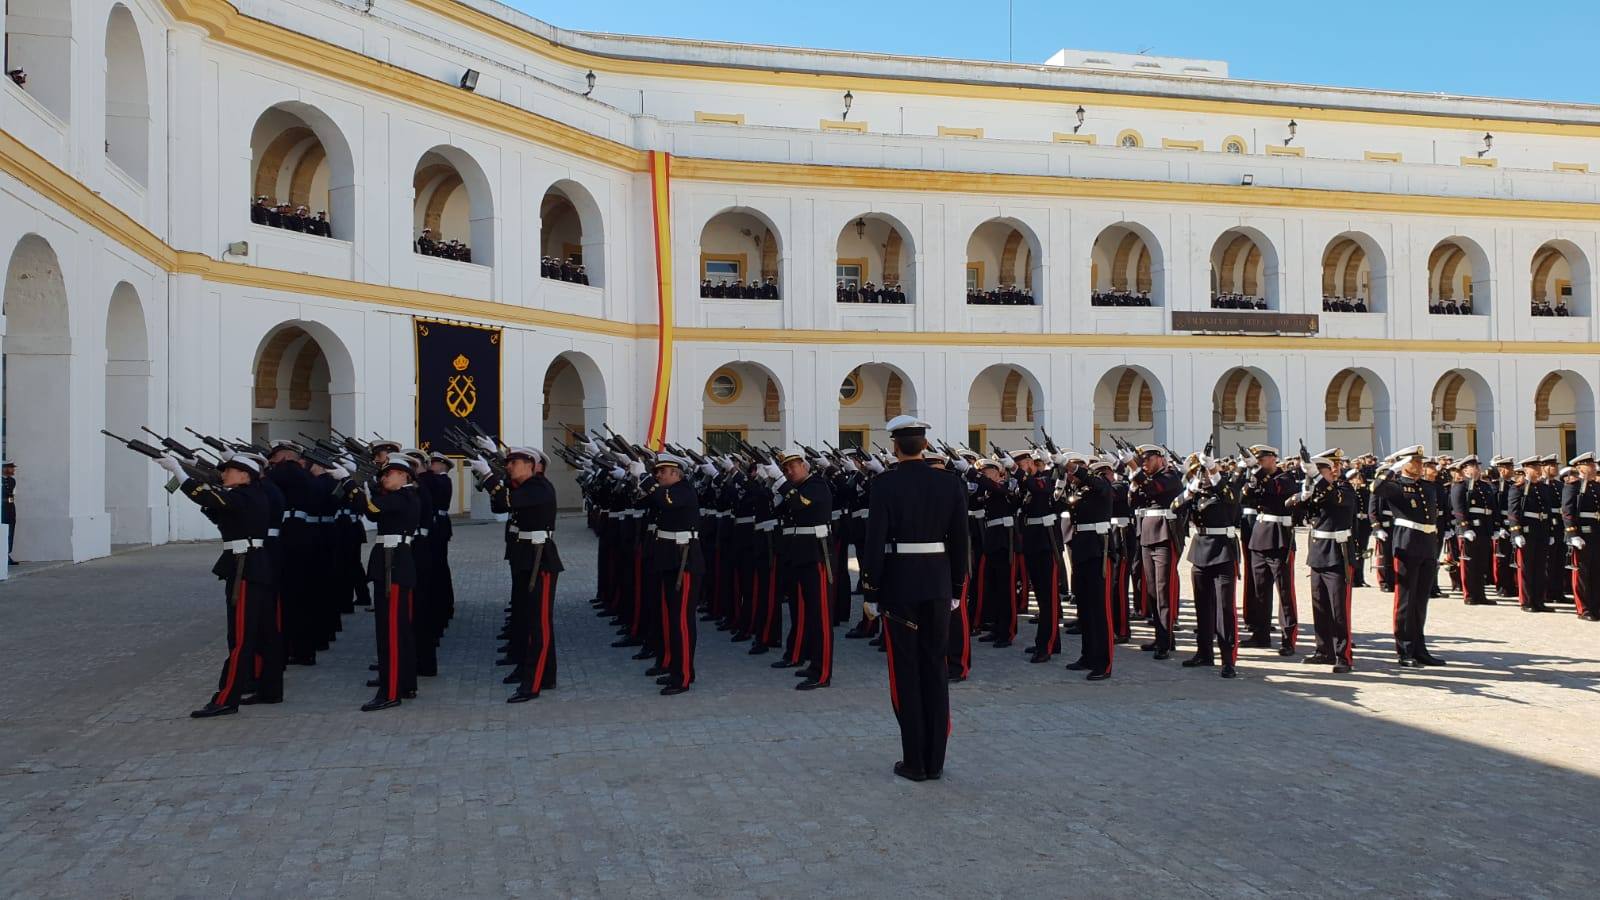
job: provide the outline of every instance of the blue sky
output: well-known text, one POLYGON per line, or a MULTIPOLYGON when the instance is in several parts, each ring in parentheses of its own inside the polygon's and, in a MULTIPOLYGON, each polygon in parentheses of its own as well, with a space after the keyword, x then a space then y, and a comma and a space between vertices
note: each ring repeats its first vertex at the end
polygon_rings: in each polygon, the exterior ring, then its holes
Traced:
POLYGON ((501 0, 540 18, 565 28, 700 39, 966 58, 1042 62, 1061 47, 1224 59, 1235 77, 1403 90, 1600 103, 1600 4, 1590 0, 1510 3, 1503 0, 1416 0, 1304 2, 1133 0, 1014 0, 1014 49, 1008 51, 1007 0, 809 0, 773 3, 768 0, 608 0, 598 3, 501 0))

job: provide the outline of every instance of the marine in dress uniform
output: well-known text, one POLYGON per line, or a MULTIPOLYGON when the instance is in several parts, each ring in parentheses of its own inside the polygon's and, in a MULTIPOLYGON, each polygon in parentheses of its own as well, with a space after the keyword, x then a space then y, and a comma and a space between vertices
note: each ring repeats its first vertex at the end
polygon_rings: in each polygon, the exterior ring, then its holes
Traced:
POLYGON ((1047 461, 1042 450, 1018 458, 1018 485, 1023 497, 1019 511, 1023 563, 1037 603, 1038 621, 1034 642, 1028 649, 1030 663, 1044 663, 1060 650, 1061 590, 1063 575, 1062 549, 1060 545, 1059 505, 1047 461))
POLYGON ((802 449, 792 448, 781 455, 780 464, 785 481, 775 489, 775 502, 780 514, 778 534, 779 585, 791 604, 792 650, 788 658, 773 664, 775 668, 805 667, 799 674, 805 678, 795 689, 808 690, 831 686, 833 647, 831 603, 832 579, 829 532, 831 526, 832 494, 824 478, 812 470, 802 449))
POLYGON ((654 588, 658 595, 663 640, 657 667, 665 671, 656 679, 663 695, 676 695, 689 690, 695 679, 696 615, 696 591, 699 578, 706 571, 697 530, 700 521, 699 500, 695 488, 684 476, 685 462, 672 454, 660 453, 653 463, 653 475, 640 481, 639 491, 656 527, 650 556, 654 588))
POLYGON ((1279 600, 1280 656, 1292 655, 1297 647, 1298 616, 1294 574, 1296 547, 1293 517, 1286 503, 1298 490, 1299 478, 1278 467, 1278 449, 1265 445, 1256 445, 1250 448, 1257 465, 1245 488, 1244 504, 1258 511, 1248 541, 1252 587, 1245 616, 1250 633, 1248 644, 1255 647, 1269 647, 1272 618, 1272 602, 1275 592, 1279 600))
POLYGON ((1554 543, 1561 526, 1550 518, 1543 498, 1542 469, 1539 456, 1535 455, 1519 460, 1524 477, 1514 481, 1507 491, 1507 527, 1514 549, 1519 607, 1527 612, 1547 612, 1545 579, 1547 574, 1546 556, 1551 553, 1561 554, 1554 543))
POLYGON ((1193 529, 1188 549, 1198 628, 1197 647, 1194 655, 1181 664, 1187 668, 1215 666, 1218 651, 1222 658, 1221 678, 1235 678, 1239 637, 1235 594, 1239 559, 1238 523, 1241 509, 1236 483, 1224 475, 1215 461, 1199 455, 1191 459, 1183 490, 1172 503, 1174 510, 1187 510, 1186 519, 1193 529))
POLYGON ((272 503, 260 483, 261 465, 256 461, 237 454, 219 465, 220 487, 188 477, 176 460, 166 456, 156 462, 181 481, 180 491, 201 508, 203 514, 218 527, 222 540, 222 551, 211 571, 224 582, 227 615, 228 655, 218 680, 218 689, 205 706, 190 713, 192 718, 207 718, 235 713, 241 704, 282 702, 283 693, 281 640, 276 623, 275 584, 278 572, 265 548, 267 533, 272 521, 272 503))
POLYGON ((0 523, 8 526, 8 565, 18 565, 12 557, 17 529, 16 485, 16 463, 7 459, 0 466, 0 504, 0 523))
POLYGON ((1372 532, 1372 525, 1369 511, 1371 491, 1364 472, 1358 466, 1352 466, 1344 472, 1344 479, 1351 485, 1357 499, 1357 510, 1353 526, 1349 551, 1352 568, 1351 573, 1351 587, 1356 588, 1368 587, 1365 577, 1366 560, 1372 532))
POLYGON ((343 483, 342 491, 351 510, 375 523, 377 531, 368 561, 367 576, 373 587, 378 657, 378 677, 368 684, 377 688, 375 696, 360 708, 364 711, 375 711, 400 706, 402 699, 416 696, 414 641, 412 633, 413 594, 416 584, 416 569, 410 546, 421 518, 421 504, 414 486, 410 461, 397 453, 382 464, 374 484, 358 484, 352 479, 343 483))
POLYGON ((1498 530, 1498 499, 1495 488, 1480 479, 1481 469, 1477 456, 1469 455, 1456 463, 1461 478, 1450 486, 1450 506, 1457 544, 1457 565, 1460 571, 1464 603, 1470 605, 1494 605, 1495 601, 1487 596, 1487 586, 1492 576, 1494 536, 1498 530))
POLYGON ((926 424, 904 415, 887 423, 898 464, 875 480, 860 565, 863 594, 885 616, 884 641, 888 659, 891 702, 901 730, 902 757, 894 766, 895 775, 917 782, 941 778, 950 728, 946 651, 947 631, 955 601, 952 588, 966 579, 967 541, 966 492, 958 480, 931 468, 920 456, 926 447, 926 424))
POLYGON ((1497 527, 1493 536, 1494 551, 1491 572, 1497 597, 1518 598, 1515 548, 1507 525, 1509 513, 1509 496, 1511 488, 1521 473, 1512 457, 1494 456, 1491 461, 1496 477, 1492 486, 1495 491, 1497 527))
POLYGON ((1565 603, 1568 599, 1574 580, 1570 566, 1573 560, 1565 544, 1564 524, 1562 516, 1562 501, 1565 482, 1560 477, 1560 463, 1554 452, 1540 456, 1541 475, 1539 495, 1550 524, 1551 544, 1545 555, 1546 571, 1544 584, 1547 604, 1565 603))
POLYGON ((977 580, 979 585, 977 620, 980 628, 989 628, 989 633, 979 638, 983 642, 991 642, 997 647, 1008 647, 1015 636, 1018 611, 1017 594, 1017 535, 1015 525, 1018 498, 1014 482, 1009 481, 1000 462, 986 459, 980 463, 979 474, 970 502, 984 511, 984 536, 977 580))
POLYGON ((1179 597, 1177 571, 1180 551, 1178 515, 1171 506, 1181 492, 1181 478, 1168 464, 1162 447, 1147 444, 1137 447, 1141 466, 1131 478, 1130 503, 1135 515, 1139 534, 1141 576, 1146 598, 1146 608, 1154 614, 1155 640, 1140 647, 1154 652, 1157 660, 1166 660, 1175 647, 1179 597))
POLYGON ((1590 621, 1600 621, 1600 562, 1600 510, 1600 483, 1596 482, 1596 463, 1593 453, 1584 453, 1572 459, 1569 464, 1577 470, 1577 477, 1563 486, 1561 508, 1565 544, 1570 552, 1573 566, 1572 587, 1576 611, 1579 616, 1590 621))
POLYGON ((505 452, 505 478, 491 473, 488 464, 477 458, 471 464, 489 497, 492 512, 507 514, 515 535, 507 550, 512 582, 513 621, 518 623, 509 636, 518 664, 507 680, 518 685, 506 703, 521 703, 537 698, 542 690, 556 687, 558 666, 553 624, 553 605, 558 577, 563 568, 554 535, 557 501, 555 489, 543 472, 544 456, 533 448, 512 447, 505 452))
POLYGON ((1436 578, 1439 555, 1438 498, 1430 485, 1422 480, 1423 447, 1418 445, 1396 452, 1393 475, 1374 489, 1374 501, 1382 505, 1390 534, 1377 536, 1391 540, 1395 585, 1394 632, 1397 656, 1402 667, 1415 668, 1445 664, 1427 650, 1425 635, 1427 607, 1436 578))
POLYGON ((317 535, 313 532, 312 511, 324 496, 302 462, 303 447, 292 441, 278 440, 273 443, 264 476, 281 494, 285 505, 278 544, 282 564, 280 590, 287 662, 297 665, 315 665, 317 651, 328 647, 324 631, 325 618, 318 602, 322 597, 319 586, 322 575, 313 564, 317 549, 317 535))
POLYGON ((1316 649, 1302 661, 1309 664, 1330 665, 1337 674, 1349 673, 1353 665, 1351 622, 1351 596, 1354 568, 1361 562, 1351 551, 1350 534, 1361 506, 1356 490, 1341 477, 1342 461, 1340 451, 1335 448, 1318 453, 1311 461, 1317 472, 1290 502, 1304 511, 1310 524, 1307 562, 1310 569, 1311 596, 1316 649))
POLYGON ((1126 599, 1114 597, 1115 584, 1112 575, 1112 485, 1107 476, 1112 467, 1110 460, 1070 459, 1064 502, 1071 520, 1066 539, 1071 559, 1074 598, 1077 602, 1082 643, 1079 658, 1066 666, 1070 670, 1087 672, 1086 680, 1101 681, 1111 677, 1116 639, 1114 607, 1119 601, 1126 609, 1126 599))

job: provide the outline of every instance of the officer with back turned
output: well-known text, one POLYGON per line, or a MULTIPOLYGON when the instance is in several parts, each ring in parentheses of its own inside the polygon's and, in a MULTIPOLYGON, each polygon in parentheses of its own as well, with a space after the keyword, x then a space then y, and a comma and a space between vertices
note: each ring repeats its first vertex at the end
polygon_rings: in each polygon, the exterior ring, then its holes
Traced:
POLYGON ((901 729, 902 759, 894 765, 895 775, 917 782, 941 777, 949 728, 949 697, 945 655, 951 610, 958 601, 952 589, 966 578, 968 544, 966 491, 960 481, 934 469, 923 460, 928 425, 910 416, 899 416, 887 423, 898 465, 874 480, 860 565, 862 589, 871 614, 881 613, 885 621, 884 640, 889 662, 891 702, 901 729))

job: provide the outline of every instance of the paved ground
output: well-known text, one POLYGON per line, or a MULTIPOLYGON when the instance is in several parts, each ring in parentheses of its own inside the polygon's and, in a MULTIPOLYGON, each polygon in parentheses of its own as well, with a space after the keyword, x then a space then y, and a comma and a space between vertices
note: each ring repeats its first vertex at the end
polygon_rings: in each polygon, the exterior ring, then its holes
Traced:
POLYGON ((1026 665, 1019 650, 976 649, 974 679, 953 689, 954 735, 945 781, 915 786, 890 776, 897 749, 882 656, 858 641, 841 641, 834 688, 809 694, 791 690, 793 678, 703 630, 697 689, 664 699, 590 612, 594 544, 565 521, 558 621, 561 687, 533 703, 508 707, 492 653, 506 583, 494 528, 462 526, 455 552, 460 611, 421 699, 380 714, 359 713, 372 646, 369 616, 358 613, 316 669, 291 669, 287 703, 208 722, 185 718, 210 692, 223 651, 220 591, 206 571, 214 546, 174 546, 25 575, 0 588, 0 894, 25 897, 732 896, 864 895, 1157 896, 1274 895, 1591 896, 1600 866, 1591 846, 1600 797, 1600 624, 1436 600, 1430 625, 1449 667, 1412 673, 1392 666, 1386 638, 1389 598, 1357 592, 1358 672, 1343 678, 1251 649, 1236 683, 1124 651, 1114 681, 1089 685, 1057 666, 1026 665))

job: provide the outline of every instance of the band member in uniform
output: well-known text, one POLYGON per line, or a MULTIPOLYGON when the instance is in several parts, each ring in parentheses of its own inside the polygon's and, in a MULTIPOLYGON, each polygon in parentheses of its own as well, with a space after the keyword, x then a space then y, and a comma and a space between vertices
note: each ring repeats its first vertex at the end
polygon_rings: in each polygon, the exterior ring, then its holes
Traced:
POLYGON ((967 555, 966 492, 958 480, 933 470, 920 458, 926 447, 926 424, 906 415, 887 423, 898 465, 875 480, 871 494, 866 538, 860 563, 863 594, 885 618, 884 641, 888 659, 891 702, 901 729, 902 757, 894 766, 895 775, 916 782, 941 778, 950 726, 947 672, 944 656, 953 600, 952 587, 965 580, 967 555))
POLYGON ((1130 498, 1138 526, 1141 557, 1140 563, 1147 608, 1154 612, 1155 640, 1140 647, 1154 652, 1157 660, 1166 660, 1175 648, 1175 634, 1178 616, 1178 591, 1177 570, 1179 553, 1177 515, 1171 506, 1181 491, 1181 477, 1170 468, 1161 447, 1147 444, 1137 447, 1141 468, 1133 474, 1130 498))
POLYGON ((1113 467, 1109 460, 1097 458, 1069 468, 1064 502, 1071 515, 1067 544, 1070 550, 1074 597, 1078 602, 1082 649, 1079 658, 1065 667, 1072 671, 1087 671, 1087 681, 1102 681, 1111 677, 1116 639, 1114 605, 1119 602, 1126 608, 1126 598, 1116 598, 1111 559, 1112 545, 1112 486, 1106 475, 1113 467))
POLYGON ((1570 552, 1573 565, 1572 583, 1575 608, 1578 615, 1590 621, 1600 621, 1600 598, 1595 592, 1600 589, 1600 527, 1600 484, 1596 483, 1596 463, 1593 453, 1584 453, 1572 459, 1570 465, 1576 469, 1578 477, 1563 486, 1561 512, 1565 535, 1565 543, 1570 552))
POLYGON ((776 490, 781 529, 779 533, 780 589, 790 598, 793 628, 793 654, 773 665, 776 669, 806 665, 798 674, 806 679, 795 688, 802 691, 831 686, 833 643, 830 595, 832 575, 829 536, 832 496, 825 479, 813 472, 802 449, 794 448, 782 454, 780 463, 785 480, 776 490))
POLYGON ((1470 605, 1495 605, 1495 601, 1487 596, 1486 588, 1491 576, 1494 536, 1498 528, 1496 520, 1498 503, 1494 488, 1480 479, 1480 464, 1476 455, 1468 455, 1456 464, 1461 479, 1450 485, 1450 505, 1458 549, 1457 556, 1464 603, 1470 605))
POLYGON ((1533 455, 1519 461, 1524 476, 1512 484, 1507 492, 1507 527, 1515 553, 1515 567, 1520 608, 1527 612, 1547 612, 1545 579, 1547 572, 1546 555, 1560 550, 1553 545, 1560 526, 1549 518, 1542 494, 1540 457, 1533 455))
POLYGON ((1258 465, 1246 486, 1244 504, 1258 511, 1248 542, 1253 587, 1250 595, 1251 607, 1246 609, 1246 619, 1250 632, 1248 646, 1269 648, 1274 592, 1279 600, 1280 656, 1292 656, 1297 645, 1298 615, 1293 571, 1296 552, 1294 524, 1286 503, 1298 490, 1298 478, 1278 467, 1278 450, 1265 444, 1250 447, 1258 465))
POLYGON ((695 679, 696 615, 696 587, 705 567, 696 530, 700 520, 698 493, 683 474, 684 462, 671 454, 661 452, 654 461, 652 477, 641 480, 639 490, 656 526, 650 557, 662 620, 663 650, 658 666, 666 671, 657 680, 661 694, 669 696, 687 692, 695 679))
POLYGON ((1428 602, 1435 584, 1439 555, 1438 532, 1438 499, 1429 485, 1422 481, 1423 447, 1416 445, 1397 452, 1392 475, 1374 490, 1375 501, 1382 505, 1391 534, 1375 536, 1391 542, 1395 584, 1394 633, 1399 664, 1403 667, 1414 668, 1445 664, 1428 651, 1424 634, 1428 602))
POLYGON ((1290 502, 1304 510, 1311 525, 1307 561, 1311 571, 1311 594, 1316 651, 1302 660, 1306 664, 1331 665, 1335 674, 1349 673, 1353 665, 1351 622, 1352 570, 1361 560, 1352 556, 1350 535, 1360 503, 1354 488, 1341 477, 1342 461, 1339 449, 1329 449, 1311 459, 1317 473, 1309 477, 1305 486, 1290 502))
POLYGON ((1173 503, 1173 509, 1188 509, 1188 520, 1193 527, 1188 554, 1193 584, 1198 632, 1196 653, 1181 664, 1187 668, 1215 666, 1215 652, 1220 650, 1222 661, 1221 678, 1237 678, 1238 627, 1236 597, 1236 586, 1239 558, 1238 523, 1241 516, 1237 483, 1223 475, 1217 462, 1197 453, 1190 461, 1184 490, 1173 503))
POLYGON ((283 693, 282 641, 276 625, 275 597, 277 572, 264 546, 272 518, 271 504, 260 484, 261 465, 254 460, 236 454, 218 466, 222 485, 216 486, 188 477, 177 461, 166 456, 156 462, 181 482, 181 492, 200 507, 204 515, 218 527, 223 542, 222 552, 211 571, 225 583, 229 652, 219 677, 218 689, 207 704, 189 714, 194 718, 207 718, 236 713, 240 704, 281 702, 283 693))
POLYGON ((537 698, 542 690, 557 687, 557 658, 553 630, 553 602, 558 577, 563 568, 554 536, 557 501, 555 488, 543 473, 544 456, 532 448, 509 448, 505 454, 505 478, 492 474, 485 460, 474 458, 470 466, 489 496, 492 512, 508 514, 515 536, 507 550, 512 580, 513 629, 509 637, 517 664, 511 676, 519 687, 505 702, 522 703, 537 698))
POLYGON ((375 711, 399 706, 403 698, 415 697, 416 681, 412 620, 413 610, 412 593, 416 583, 416 569, 409 544, 421 520, 421 503, 413 484, 410 460, 397 453, 381 465, 375 485, 359 484, 347 479, 342 489, 351 510, 375 522, 377 529, 366 572, 373 585, 378 656, 378 677, 367 684, 378 688, 375 697, 360 708, 364 711, 375 711))

